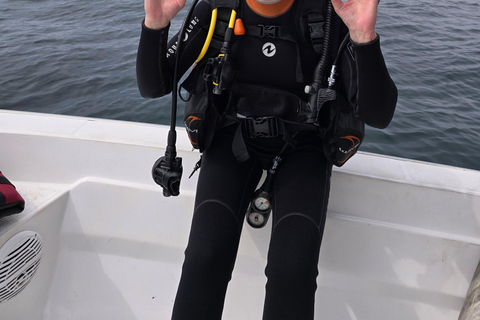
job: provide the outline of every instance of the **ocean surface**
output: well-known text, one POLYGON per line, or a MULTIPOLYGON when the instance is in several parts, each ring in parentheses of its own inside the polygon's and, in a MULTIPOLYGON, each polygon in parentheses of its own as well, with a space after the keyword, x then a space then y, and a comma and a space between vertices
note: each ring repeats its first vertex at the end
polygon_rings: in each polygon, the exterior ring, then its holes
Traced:
MULTIPOLYGON (((140 97, 136 86, 135 67, 136 52, 144 13, 143 1, 123 0, 94 1, 90 0, 0 0, 0 109, 7 109, 165 124, 169 124, 171 97, 149 100, 140 97)), ((360 150, 480 170, 480 3, 472 0, 449 1, 443 0, 401 1, 381 0, 376 31, 381 35, 383 52, 390 72, 399 90, 399 99, 396 114, 390 126, 384 130, 367 128, 367 137, 360 150)), ((172 32, 179 29, 182 14, 172 23, 172 32)))

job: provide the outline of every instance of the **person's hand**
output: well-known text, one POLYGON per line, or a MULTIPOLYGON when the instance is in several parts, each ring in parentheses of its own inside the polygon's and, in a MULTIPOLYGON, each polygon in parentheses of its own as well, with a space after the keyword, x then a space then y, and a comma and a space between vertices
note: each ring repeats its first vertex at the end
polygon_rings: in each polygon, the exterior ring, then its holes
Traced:
POLYGON ((348 0, 344 2, 341 0, 331 0, 337 15, 341 18, 348 28, 350 33, 350 38, 357 43, 365 43, 374 40, 377 36, 375 31, 375 27, 377 16, 377 11, 379 0, 348 0))
POLYGON ((152 29, 161 29, 166 27, 169 23, 185 5, 186 0, 144 0, 145 16, 145 27, 152 29))

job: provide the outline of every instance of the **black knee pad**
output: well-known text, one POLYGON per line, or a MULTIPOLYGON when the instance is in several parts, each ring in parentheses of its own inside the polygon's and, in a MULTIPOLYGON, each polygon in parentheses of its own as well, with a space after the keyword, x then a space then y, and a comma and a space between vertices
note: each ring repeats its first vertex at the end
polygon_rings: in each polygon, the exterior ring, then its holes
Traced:
POLYGON ((266 270, 266 274, 269 280, 289 287, 294 286, 315 286, 315 280, 318 274, 318 260, 321 241, 321 232, 319 226, 307 216, 295 213, 284 217, 274 225, 272 233, 268 257, 268 264, 266 270))
POLYGON ((216 201, 209 201, 203 203, 197 207, 194 213, 189 241, 185 254, 184 272, 200 274, 204 276, 208 274, 227 277, 229 278, 234 264, 238 247, 240 235, 239 223, 233 214, 231 210, 221 203, 216 201))

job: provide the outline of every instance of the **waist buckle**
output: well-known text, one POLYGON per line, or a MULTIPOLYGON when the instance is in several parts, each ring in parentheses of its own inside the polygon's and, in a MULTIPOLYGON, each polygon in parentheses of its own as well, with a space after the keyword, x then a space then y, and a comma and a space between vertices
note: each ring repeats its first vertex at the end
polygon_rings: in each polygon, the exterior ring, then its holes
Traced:
POLYGON ((266 117, 256 117, 258 118, 249 117, 245 118, 244 121, 246 132, 247 137, 252 138, 256 138, 261 137, 270 138, 277 137, 279 133, 278 127, 278 119, 274 116, 268 116, 266 117))

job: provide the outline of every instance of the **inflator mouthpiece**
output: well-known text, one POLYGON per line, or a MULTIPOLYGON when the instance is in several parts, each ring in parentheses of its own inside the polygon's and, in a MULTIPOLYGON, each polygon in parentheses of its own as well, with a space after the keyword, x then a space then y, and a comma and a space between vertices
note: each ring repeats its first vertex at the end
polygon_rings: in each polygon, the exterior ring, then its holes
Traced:
POLYGON ((182 162, 182 157, 170 157, 167 155, 158 159, 155 163, 152 169, 152 174, 153 180, 163 188, 163 194, 165 197, 176 196, 180 195, 180 184, 183 171, 182 162))

